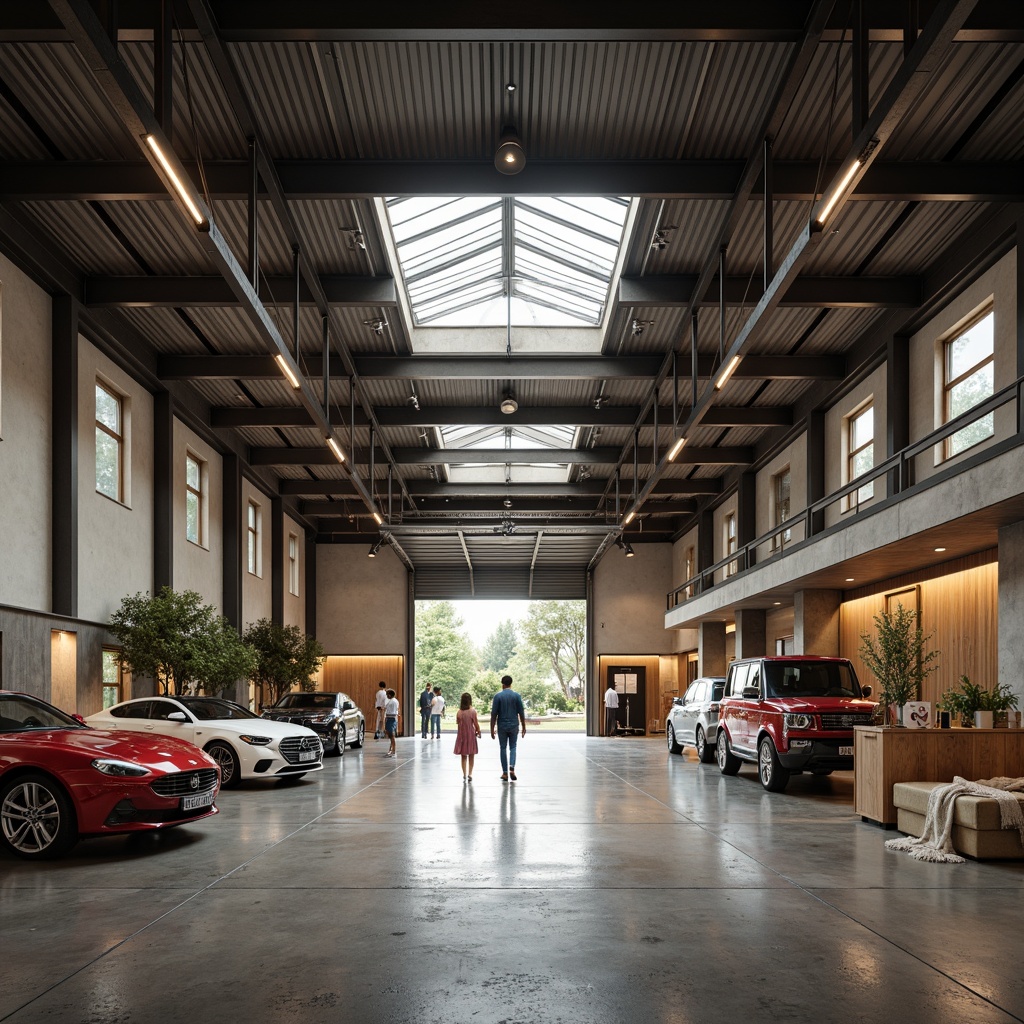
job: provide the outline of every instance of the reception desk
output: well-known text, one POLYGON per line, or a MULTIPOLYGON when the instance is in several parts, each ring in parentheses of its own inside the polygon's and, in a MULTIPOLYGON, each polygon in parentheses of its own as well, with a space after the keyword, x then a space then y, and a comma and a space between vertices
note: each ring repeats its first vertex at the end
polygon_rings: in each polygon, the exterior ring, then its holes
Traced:
POLYGON ((893 784, 906 781, 928 781, 951 782, 956 775, 970 780, 1024 776, 1024 729, 917 729, 862 726, 854 728, 855 766, 855 812, 864 819, 889 827, 895 827, 897 814, 893 801, 893 784))

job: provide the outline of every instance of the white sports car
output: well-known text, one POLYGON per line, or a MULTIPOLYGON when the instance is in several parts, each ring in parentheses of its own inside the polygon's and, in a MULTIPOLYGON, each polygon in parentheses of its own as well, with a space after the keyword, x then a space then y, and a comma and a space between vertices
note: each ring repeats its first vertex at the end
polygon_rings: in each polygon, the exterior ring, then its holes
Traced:
POLYGON ((238 704, 220 698, 183 696, 159 696, 125 701, 87 718, 89 724, 99 727, 170 736, 188 741, 203 749, 220 767, 222 789, 235 785, 242 779, 271 777, 297 779, 310 772, 322 770, 322 745, 316 733, 307 727, 263 720, 238 704))

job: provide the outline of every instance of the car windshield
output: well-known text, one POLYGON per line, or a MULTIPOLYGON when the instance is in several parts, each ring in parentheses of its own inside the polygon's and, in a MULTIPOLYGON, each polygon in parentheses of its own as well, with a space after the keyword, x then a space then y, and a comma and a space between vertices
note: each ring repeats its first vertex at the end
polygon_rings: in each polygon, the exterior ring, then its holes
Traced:
POLYGON ((279 708, 334 708, 336 696, 332 693, 293 693, 285 696, 274 707, 279 708))
POLYGON ((216 699, 183 697, 178 699, 194 716, 197 720, 202 721, 252 719, 258 716, 239 705, 229 701, 216 699))
POLYGON ((842 662, 766 662, 764 666, 768 697, 796 697, 800 698, 821 697, 861 697, 860 687, 850 666, 842 662))
POLYGON ((72 728, 88 728, 70 716, 43 702, 21 696, 0 695, 0 733, 11 733, 42 729, 47 730, 57 728, 63 729, 72 728))

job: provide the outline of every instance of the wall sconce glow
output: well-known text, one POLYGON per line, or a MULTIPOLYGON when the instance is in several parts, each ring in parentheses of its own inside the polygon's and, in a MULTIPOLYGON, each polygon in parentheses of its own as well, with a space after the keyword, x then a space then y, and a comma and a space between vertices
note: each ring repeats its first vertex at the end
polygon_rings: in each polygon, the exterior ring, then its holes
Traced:
POLYGON ((631 523, 635 517, 636 513, 636 509, 629 511, 624 518, 623 522, 626 526, 631 523))
POLYGON ((816 216, 816 220, 819 225, 824 225, 829 215, 862 165, 860 160, 855 160, 851 166, 842 177, 830 196, 816 216))
POLYGON ((339 462, 343 463, 345 460, 345 456, 339 444, 333 436, 326 437, 326 443, 339 462))
POLYGON ((287 360, 282 354, 279 353, 274 357, 282 372, 292 387, 297 390, 301 388, 301 384, 287 360))
POLYGON ((373 510, 372 515, 378 526, 383 526, 383 519, 379 512, 373 510))
POLYGON ((684 446, 686 442, 686 438, 681 435, 676 441, 668 453, 666 461, 673 462, 684 446))
POLYGON ((716 390, 721 390, 725 385, 735 371, 741 359, 741 355, 735 355, 726 366, 720 375, 714 386, 716 390))
POLYGON ((198 226, 202 226, 205 219, 179 176, 161 149, 154 135, 146 135, 145 142, 172 183, 179 197, 186 207, 198 226))

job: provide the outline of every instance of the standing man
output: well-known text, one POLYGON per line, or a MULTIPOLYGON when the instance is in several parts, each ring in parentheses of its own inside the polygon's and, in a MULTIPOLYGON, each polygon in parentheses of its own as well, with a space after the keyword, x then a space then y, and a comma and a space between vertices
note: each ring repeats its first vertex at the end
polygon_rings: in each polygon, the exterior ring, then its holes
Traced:
POLYGON ((433 695, 431 684, 426 681, 424 690, 420 695, 419 702, 419 706, 421 717, 421 737, 425 740, 428 736, 428 728, 430 724, 431 712, 431 706, 433 695))
POLYGON ((431 728, 431 738, 440 740, 441 736, 441 720, 445 710, 446 704, 440 686, 434 686, 433 693, 430 716, 431 728))
POLYGON ((490 732, 493 740, 497 734, 500 746, 500 757, 503 773, 501 777, 502 781, 518 781, 515 770, 516 760, 516 749, 519 727, 524 738, 526 730, 525 712, 521 696, 511 688, 513 680, 510 675, 504 675, 501 680, 502 690, 493 697, 490 721, 490 732))
POLYGON ((604 695, 605 713, 605 735, 609 737, 613 736, 617 730, 617 715, 619 704, 618 696, 613 684, 610 680, 608 687, 604 695))
POLYGON ((388 699, 387 694, 387 684, 381 680, 375 699, 375 724, 374 739, 385 738, 385 706, 388 699))

